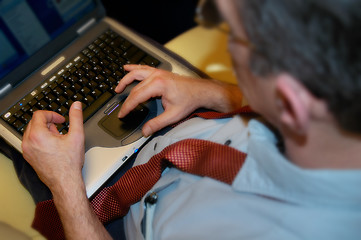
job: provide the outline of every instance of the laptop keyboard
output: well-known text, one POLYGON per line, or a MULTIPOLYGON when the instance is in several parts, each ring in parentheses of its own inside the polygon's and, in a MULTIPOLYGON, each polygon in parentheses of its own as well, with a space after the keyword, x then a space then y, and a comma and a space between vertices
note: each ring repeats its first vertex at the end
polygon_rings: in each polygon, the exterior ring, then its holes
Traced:
POLYGON ((21 100, 11 107, 6 113, 2 115, 2 119, 9 123, 18 133, 23 134, 34 112, 38 110, 49 110, 54 111, 64 116, 66 120, 64 123, 57 126, 60 133, 66 134, 68 130, 69 120, 68 114, 71 104, 75 101, 82 101, 84 122, 89 118, 115 95, 114 89, 125 74, 123 67, 124 64, 142 64, 157 67, 160 63, 160 61, 141 50, 130 42, 111 30, 107 30, 78 54, 73 60, 65 64, 57 74, 55 74, 38 86, 21 100))

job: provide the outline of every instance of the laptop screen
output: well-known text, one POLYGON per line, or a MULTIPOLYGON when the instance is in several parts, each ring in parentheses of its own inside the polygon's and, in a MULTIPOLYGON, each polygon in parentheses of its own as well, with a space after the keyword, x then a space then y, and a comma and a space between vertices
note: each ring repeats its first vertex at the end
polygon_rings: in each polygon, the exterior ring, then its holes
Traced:
POLYGON ((95 8, 95 3, 91 0, 0 0, 0 79, 1 79, 19 65, 25 61, 45 45, 58 36, 78 20, 95 8))

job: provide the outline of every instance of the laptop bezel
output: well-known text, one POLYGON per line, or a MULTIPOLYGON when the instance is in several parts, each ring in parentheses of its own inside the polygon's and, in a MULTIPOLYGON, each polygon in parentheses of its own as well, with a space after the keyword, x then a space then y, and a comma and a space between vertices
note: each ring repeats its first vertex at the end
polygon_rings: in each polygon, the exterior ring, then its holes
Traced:
POLYGON ((90 21, 97 23, 106 16, 106 12, 100 0, 92 0, 95 5, 93 10, 82 17, 66 30, 54 39, 48 43, 24 62, 14 69, 0 80, 0 90, 4 88, 10 84, 12 86, 6 92, 0 95, 0 99, 4 98, 8 92, 17 87, 29 76, 35 71, 48 62, 55 55, 76 39, 81 33, 79 33, 79 29, 90 21))

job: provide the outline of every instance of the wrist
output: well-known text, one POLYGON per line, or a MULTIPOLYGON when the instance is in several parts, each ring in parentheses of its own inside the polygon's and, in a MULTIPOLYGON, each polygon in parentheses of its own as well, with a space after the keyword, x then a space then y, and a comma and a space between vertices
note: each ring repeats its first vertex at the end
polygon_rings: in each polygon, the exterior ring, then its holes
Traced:
POLYGON ((54 202, 64 201, 68 199, 73 199, 78 198, 83 195, 86 197, 86 190, 84 182, 81 173, 79 174, 69 175, 61 180, 49 187, 53 195, 54 202))
POLYGON ((216 80, 210 80, 214 83, 211 85, 211 89, 207 90, 212 95, 208 100, 210 101, 205 102, 206 106, 206 108, 212 109, 221 112, 230 112, 239 109, 242 105, 242 99, 243 97, 241 92, 238 86, 233 84, 231 84, 216 80))

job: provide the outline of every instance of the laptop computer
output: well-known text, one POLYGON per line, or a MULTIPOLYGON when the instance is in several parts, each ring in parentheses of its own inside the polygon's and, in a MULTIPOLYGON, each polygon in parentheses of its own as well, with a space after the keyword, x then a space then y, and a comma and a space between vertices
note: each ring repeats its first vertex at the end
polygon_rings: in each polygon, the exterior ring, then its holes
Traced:
MULTIPOLYGON (((141 128, 143 124, 163 111, 160 100, 154 99, 139 106, 125 119, 117 119, 117 113, 122 103, 134 85, 129 86, 122 94, 115 94, 114 88, 125 73, 121 67, 126 63, 145 64, 190 76, 197 76, 197 74, 161 48, 137 34, 118 22, 106 17, 104 8, 99 0, 1 0, 0 6, 0 136, 20 152, 23 133, 34 111, 41 109, 53 110, 67 117, 69 107, 73 101, 80 100, 83 104, 85 136, 85 159, 83 174, 88 197, 91 197, 116 170, 148 140, 141 135, 141 128)), ((58 126, 60 133, 67 134, 68 122, 58 126)))

